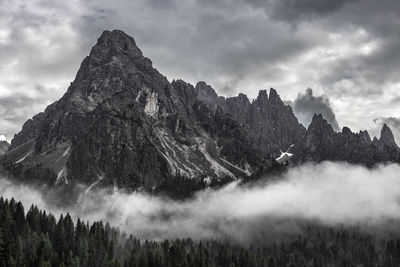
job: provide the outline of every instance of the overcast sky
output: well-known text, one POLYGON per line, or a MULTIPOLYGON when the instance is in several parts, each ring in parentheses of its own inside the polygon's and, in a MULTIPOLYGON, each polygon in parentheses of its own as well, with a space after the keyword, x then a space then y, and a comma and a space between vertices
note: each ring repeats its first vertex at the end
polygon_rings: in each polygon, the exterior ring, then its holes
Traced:
POLYGON ((275 87, 283 99, 293 101, 301 107, 297 112, 312 113, 314 108, 328 111, 340 128, 345 125, 356 131, 363 129, 376 129, 377 125, 387 121, 392 127, 400 127, 400 77, 399 73, 400 61, 400 1, 396 0, 212 0, 127 0, 112 1, 104 0, 69 1, 47 0, 0 0, 0 132, 11 138, 21 127, 24 121, 43 109, 62 95, 74 77, 82 59, 87 55, 101 33, 104 29, 120 29, 133 36, 145 55, 151 59, 155 67, 170 79, 181 78, 191 83, 203 80, 212 85, 220 95, 231 96, 243 91, 250 97, 257 97, 258 90, 275 87))

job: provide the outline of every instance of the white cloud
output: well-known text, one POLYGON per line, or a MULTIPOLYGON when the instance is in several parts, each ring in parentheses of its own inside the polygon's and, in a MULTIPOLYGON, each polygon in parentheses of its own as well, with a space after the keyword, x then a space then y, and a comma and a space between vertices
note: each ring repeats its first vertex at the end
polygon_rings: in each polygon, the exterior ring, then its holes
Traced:
POLYGON ((281 234, 293 233, 297 231, 296 222, 317 223, 330 226, 362 226, 377 228, 389 222, 394 226, 400 219, 400 181, 398 177, 400 165, 380 166, 374 169, 340 163, 325 162, 318 165, 306 165, 291 169, 282 177, 250 187, 242 187, 234 183, 218 190, 208 190, 201 192, 193 199, 185 201, 175 201, 161 197, 152 196, 141 193, 132 193, 100 191, 84 195, 74 207, 61 209, 54 206, 54 200, 48 199, 39 191, 25 185, 16 185, 5 179, 0 180, 0 194, 9 198, 13 196, 28 206, 33 203, 58 215, 62 211, 69 211, 73 217, 79 217, 85 220, 104 220, 142 238, 161 239, 191 236, 193 238, 223 238, 227 236, 240 241, 248 241, 261 232, 281 234))

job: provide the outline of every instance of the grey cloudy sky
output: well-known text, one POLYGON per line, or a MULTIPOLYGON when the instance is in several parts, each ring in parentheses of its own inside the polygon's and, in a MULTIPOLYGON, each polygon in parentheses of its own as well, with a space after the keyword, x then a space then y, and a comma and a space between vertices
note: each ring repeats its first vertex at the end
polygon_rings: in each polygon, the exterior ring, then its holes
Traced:
POLYGON ((322 114, 325 119, 330 123, 335 130, 340 131, 339 126, 334 113, 331 107, 329 99, 325 95, 319 96, 314 96, 311 88, 307 88, 305 94, 299 93, 295 101, 287 101, 292 107, 297 116, 298 120, 304 125, 309 125, 315 113, 322 114))
POLYGON ((145 55, 153 61, 155 67, 170 79, 181 78, 192 83, 201 80, 207 81, 222 95, 231 96, 243 91, 250 97, 256 97, 258 90, 274 86, 283 99, 295 101, 299 93, 305 95, 308 87, 313 88, 313 98, 327 100, 340 127, 349 126, 355 131, 362 129, 378 129, 377 124, 384 122, 395 122, 400 116, 400 76, 398 71, 400 64, 400 15, 400 1, 396 0, 230 0, 120 0, 116 1, 98 0, 72 0, 68 1, 46 0, 0 0, 0 132, 10 137, 21 128, 23 122, 60 97, 73 79, 82 60, 103 30, 108 29, 121 29, 134 37, 145 55))

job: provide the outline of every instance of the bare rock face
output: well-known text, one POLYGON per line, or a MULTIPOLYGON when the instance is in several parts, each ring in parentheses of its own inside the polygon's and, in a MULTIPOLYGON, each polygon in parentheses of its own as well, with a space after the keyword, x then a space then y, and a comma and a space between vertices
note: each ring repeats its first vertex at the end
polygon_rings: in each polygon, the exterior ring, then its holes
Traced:
POLYGON ((62 98, 25 123, 21 132, 16 135, 12 141, 10 150, 1 160, 2 165, 22 179, 31 179, 42 180, 50 184, 75 184, 80 183, 88 185, 98 184, 111 185, 132 189, 144 188, 150 190, 156 188, 172 177, 184 177, 206 184, 216 180, 248 177, 258 169, 263 161, 263 155, 257 146, 248 146, 248 129, 244 129, 232 118, 223 114, 215 108, 200 101, 213 98, 225 101, 214 93, 212 88, 200 83, 195 87, 182 81, 175 81, 171 83, 153 67, 151 61, 145 57, 137 46, 133 38, 118 30, 104 32, 82 63, 75 79, 62 98), (231 151, 238 151, 238 155, 232 156, 231 151))
POLYGON ((306 130, 297 120, 290 106, 285 105, 277 93, 273 88, 270 89, 269 96, 266 90, 261 90, 256 100, 251 103, 245 94, 240 94, 235 97, 225 98, 217 96, 214 90, 203 82, 196 85, 198 100, 206 105, 219 116, 228 116, 247 131, 247 137, 250 143, 262 151, 264 155, 268 154, 277 155, 280 149, 286 149, 292 144, 301 142, 306 130), (200 91, 203 87, 206 93, 200 91))
POLYGON ((305 154, 306 161, 307 160, 321 161, 333 157, 336 151, 331 149, 327 149, 328 147, 333 148, 335 141, 335 132, 330 124, 323 118, 321 114, 317 115, 315 114, 307 130, 305 138, 304 147, 307 152, 303 154, 305 154))
POLYGON ((104 31, 81 65, 76 77, 62 98, 25 123, 21 131, 13 139, 7 153, 0 158, 0 164, 19 178, 38 181, 54 185, 65 185, 82 184, 90 188, 100 185, 156 191, 160 188, 176 188, 174 181, 191 181, 197 184, 206 185, 239 178, 250 179, 281 167, 272 159, 279 156, 280 149, 285 150, 294 143, 295 164, 306 161, 341 160, 369 165, 384 161, 398 161, 399 150, 388 127, 384 126, 380 139, 371 141, 367 132, 353 133, 347 127, 337 134, 321 115, 316 115, 307 130, 298 122, 290 106, 285 105, 274 89, 260 91, 257 99, 251 101, 243 94, 228 98, 218 96, 212 87, 203 82, 193 86, 181 80, 170 82, 152 66, 152 62, 142 54, 134 39, 120 30, 104 31))
POLYGON ((382 142, 380 143, 389 147, 397 147, 397 145, 394 138, 393 134, 391 130, 387 125, 388 124, 384 124, 382 129, 381 131, 381 135, 379 141, 382 142))
POLYGON ((399 162, 399 149, 396 144, 393 136, 388 126, 384 124, 382 131, 380 140, 375 138, 372 142, 367 131, 361 131, 358 133, 353 133, 348 127, 343 127, 342 132, 335 132, 333 129, 321 115, 315 115, 307 131, 306 138, 303 147, 303 151, 304 159, 319 162, 326 160, 341 161, 346 161, 352 163, 358 163, 368 166, 372 166, 377 163, 390 161, 395 162, 399 162))

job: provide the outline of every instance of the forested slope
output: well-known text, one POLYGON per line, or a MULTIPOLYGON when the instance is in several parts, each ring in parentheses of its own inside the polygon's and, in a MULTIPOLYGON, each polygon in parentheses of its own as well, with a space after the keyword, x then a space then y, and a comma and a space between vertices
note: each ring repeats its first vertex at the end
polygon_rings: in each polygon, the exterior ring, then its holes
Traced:
POLYGON ((58 219, 33 205, 25 215, 23 204, 12 199, 7 201, 0 197, 0 266, 139 266, 143 267, 170 266, 309 266, 399 266, 400 260, 400 242, 396 237, 386 240, 381 240, 383 245, 379 247, 379 240, 363 233, 344 229, 335 229, 317 226, 311 226, 306 228, 303 236, 299 236, 287 242, 278 244, 270 240, 263 245, 244 247, 224 241, 212 240, 204 240, 199 242, 188 239, 167 240, 160 242, 136 239, 133 235, 128 235, 102 222, 87 223, 77 220, 75 224, 70 215, 61 215, 58 219))

